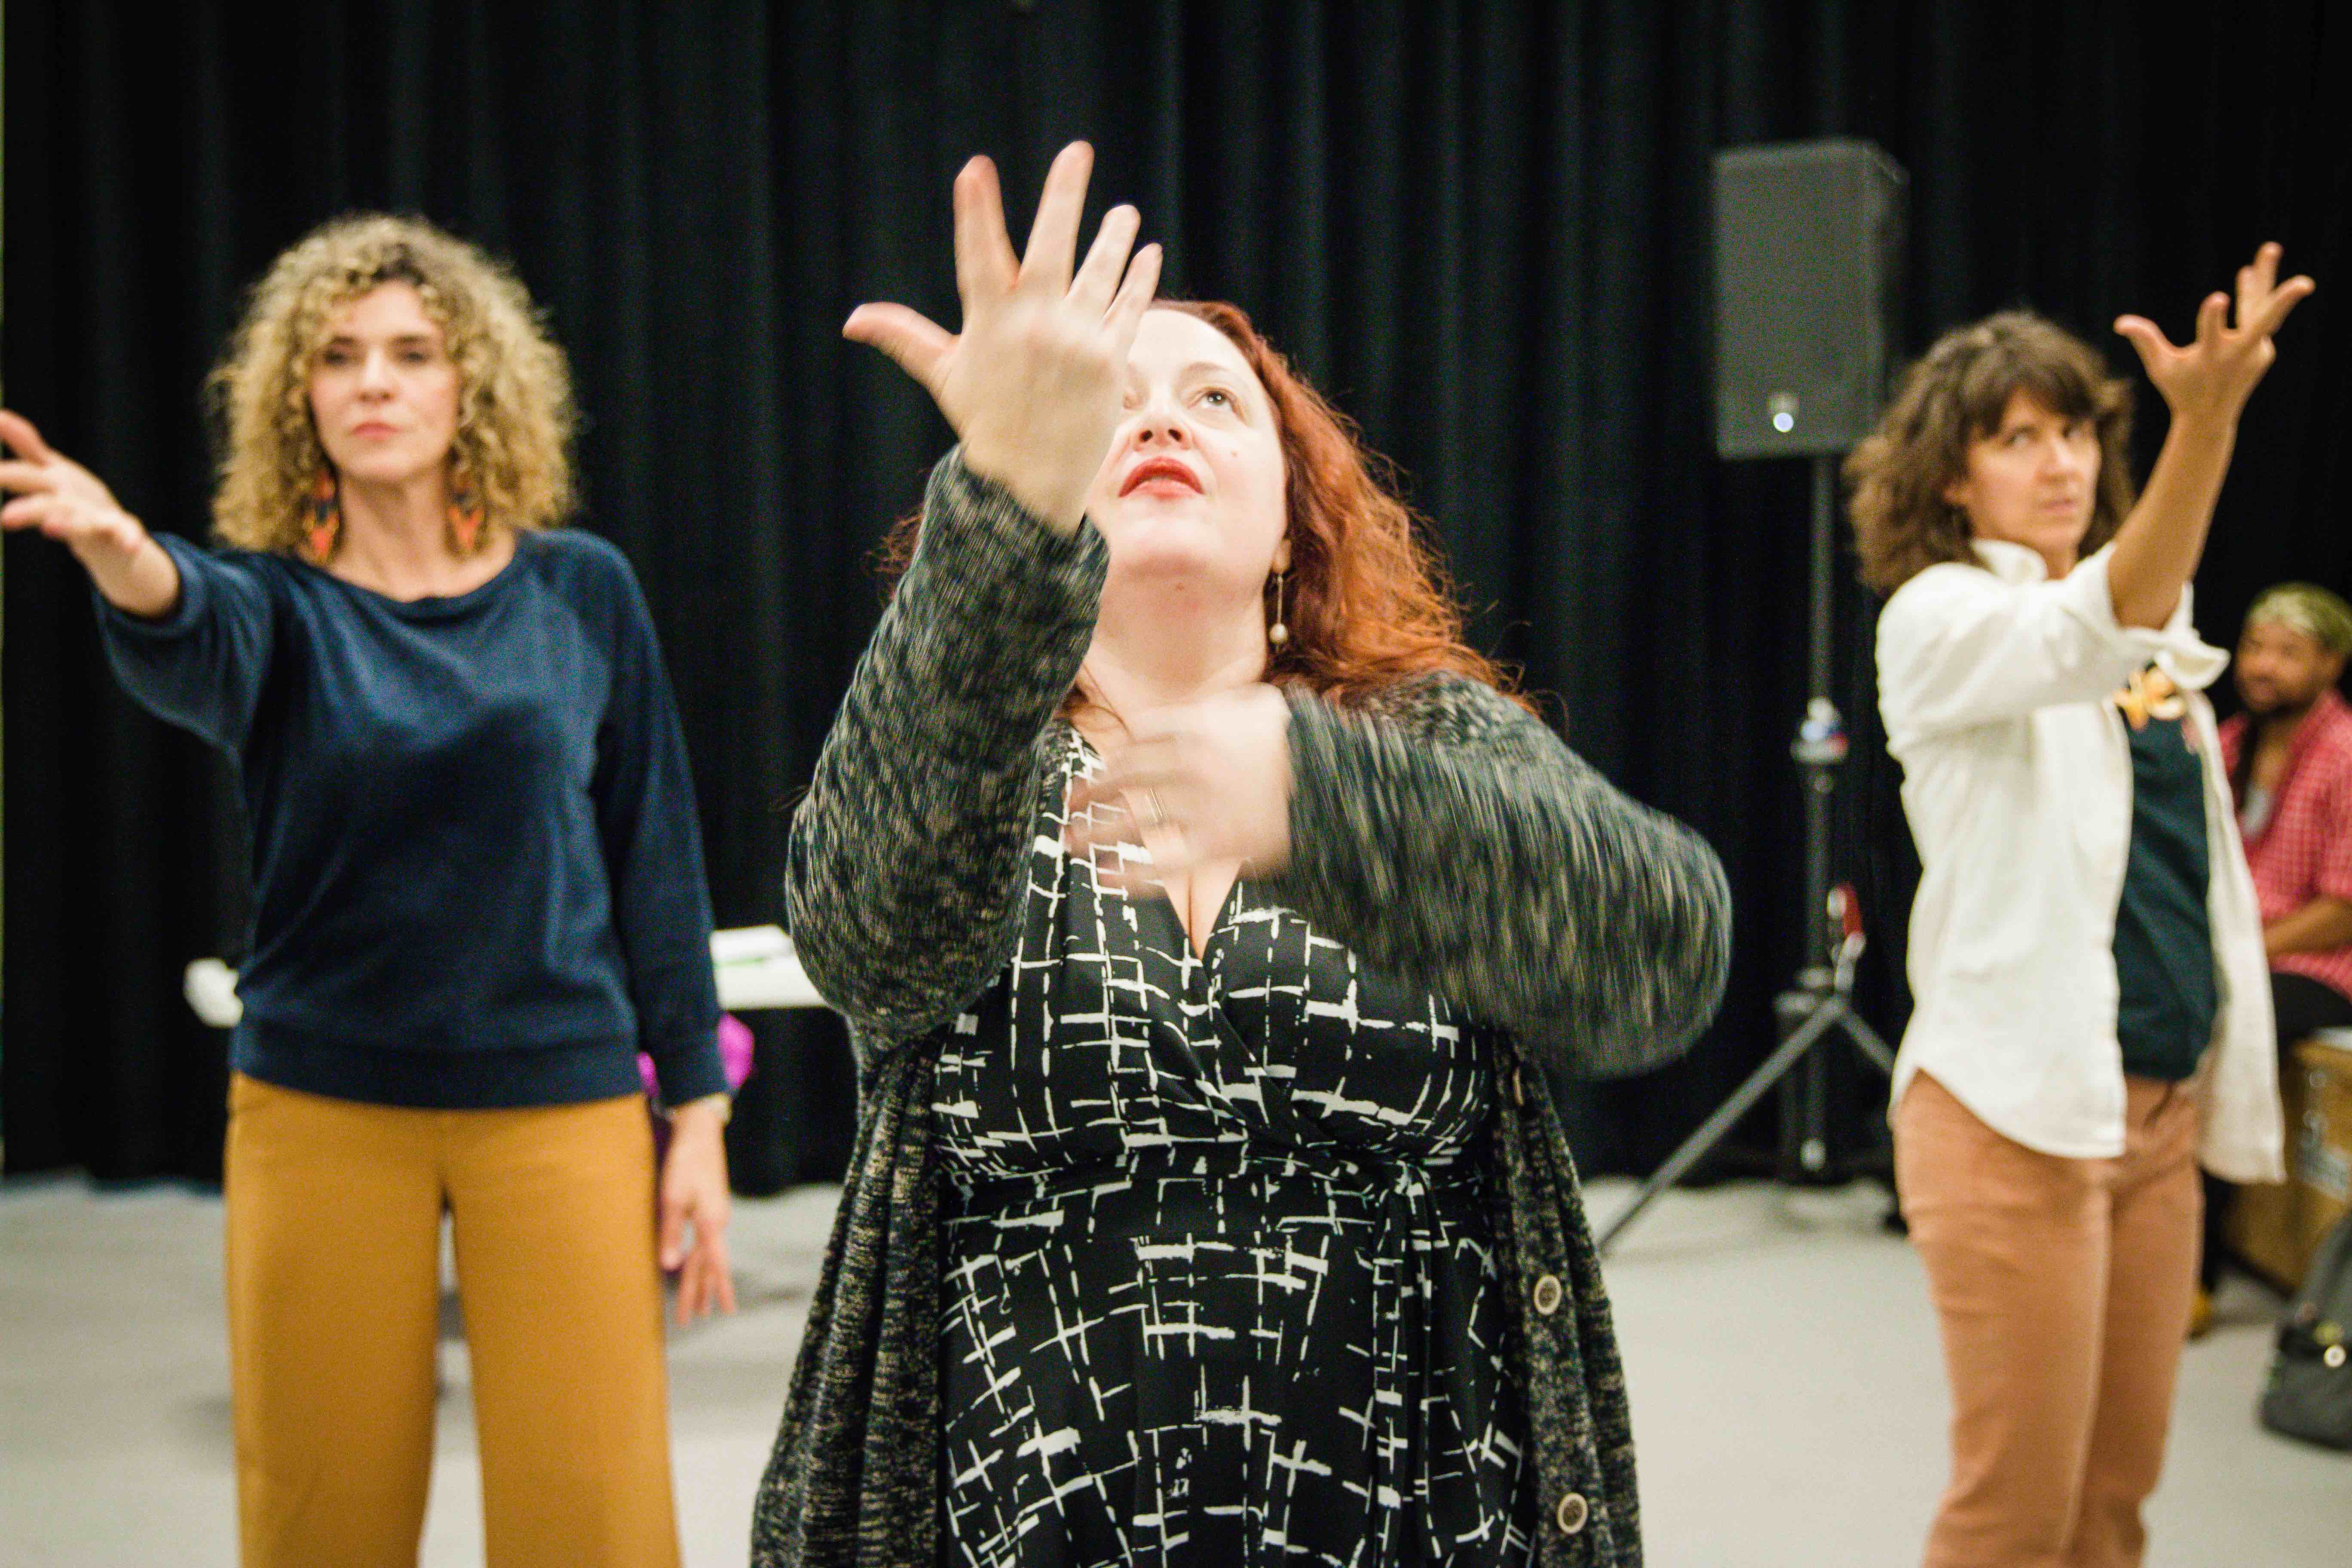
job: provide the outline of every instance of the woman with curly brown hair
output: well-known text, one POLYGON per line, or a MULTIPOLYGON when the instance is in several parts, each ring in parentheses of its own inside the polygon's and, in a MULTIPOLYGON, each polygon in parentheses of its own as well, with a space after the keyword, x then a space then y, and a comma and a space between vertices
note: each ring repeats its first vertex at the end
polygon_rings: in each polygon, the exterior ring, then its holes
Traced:
POLYGON ((810 975, 854 1026, 863 1100, 855 1155, 753 1532, 761 1564, 1637 1563, 1631 1435, 1608 1310, 1545 1069, 1633 1070, 1675 1053, 1712 1013, 1727 960, 1727 902, 1718 862, 1696 835, 1619 795, 1502 690, 1353 434, 1230 305, 1152 305, 1157 250, 1129 256, 1138 216, 1114 207, 1082 265, 1076 246, 1090 156, 1081 144, 1055 161, 1024 259, 1009 245, 992 168, 974 159, 955 184, 961 336, 896 306, 862 306, 845 331, 887 351, 933 394, 961 442, 934 470, 911 559, 856 676, 793 827, 787 899, 810 975))
POLYGON ((261 281, 214 384, 224 422, 215 552, 145 529, 91 473, 50 449, 26 419, 1 412, 3 521, 65 542, 93 579, 108 655, 132 696, 236 761, 251 822, 255 909, 235 1040, 225 1176, 227 1292, 243 1559, 247 1564, 414 1563, 425 1507, 435 1417, 441 1221, 452 1217, 475 1392, 488 1561, 491 1564, 675 1563, 653 1163, 635 1056, 651 1056, 675 1125, 658 1186, 662 1260, 682 1267, 678 1316, 727 1305, 725 1117, 707 901, 689 779, 672 700, 643 601, 624 558, 591 535, 553 529, 571 509, 569 373, 517 279, 478 251, 416 220, 366 216, 331 222, 283 254, 261 281))
POLYGON ((2189 591, 2245 402, 2274 355, 2272 336, 2312 281, 2277 281, 2278 247, 2263 246, 2228 296, 2210 296, 2185 348, 2137 316, 2118 320, 2172 413, 2161 455, 2137 499, 2126 467, 2130 395, 2089 347, 2032 314, 2010 310, 1946 334, 1909 373, 1891 409, 1847 463, 1864 578, 1885 595, 1876 648, 1882 711, 1923 866, 1908 954, 1915 1008, 1895 1068, 1891 1111, 1901 1202, 1938 1312, 1952 1398, 1952 1476, 1927 1546, 1929 1568, 1985 1564, 2118 1568, 2142 1560, 2142 1504, 2157 1485, 2194 1287, 2199 1234, 2198 1163, 2236 1180, 2279 1180, 2282 1141, 2261 926, 2205 689, 2227 661, 2195 633, 2189 591))

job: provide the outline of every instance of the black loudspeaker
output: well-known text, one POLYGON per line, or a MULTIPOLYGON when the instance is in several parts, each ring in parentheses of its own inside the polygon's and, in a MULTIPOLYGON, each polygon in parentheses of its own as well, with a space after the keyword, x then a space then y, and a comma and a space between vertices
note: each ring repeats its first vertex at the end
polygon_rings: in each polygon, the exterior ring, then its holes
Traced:
POLYGON ((1723 458, 1823 455, 1848 451, 1874 427, 1885 394, 1901 314, 1906 175, 1874 142, 1832 139, 1723 150, 1715 160, 1717 448, 1723 458))

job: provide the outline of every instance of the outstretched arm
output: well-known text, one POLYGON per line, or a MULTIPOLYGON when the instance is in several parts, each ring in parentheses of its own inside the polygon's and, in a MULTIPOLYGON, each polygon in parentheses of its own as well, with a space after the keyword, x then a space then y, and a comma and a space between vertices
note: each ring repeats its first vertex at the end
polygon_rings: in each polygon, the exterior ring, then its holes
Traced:
POLYGON ((1120 416, 1120 373, 1159 276, 1156 247, 1129 255, 1139 220, 1131 206, 1112 208, 1082 264, 1076 250, 1092 152, 1074 142, 1049 172, 1025 256, 1013 254, 992 164, 974 158, 955 181, 956 264, 964 329, 955 336, 901 305, 861 305, 844 331, 885 351, 933 395, 961 442, 933 473, 917 553, 860 664, 793 826, 786 892, 795 939, 817 990, 871 1038, 903 1038, 944 1022, 1003 959, 1044 768, 1038 739, 1072 682, 1090 635, 1107 561, 1100 536, 1082 527, 1085 492, 1104 460, 1120 416))
POLYGON ((19 456, 0 465, 0 488, 16 493, 0 510, 0 524, 12 531, 35 531, 65 543, 89 574, 102 608, 100 626, 110 661, 129 693, 156 715, 232 752, 242 745, 268 668, 275 629, 271 595, 247 565, 206 552, 183 540, 152 536, 94 474, 49 447, 28 420, 0 409, 0 438, 19 456))
POLYGON ((143 618, 159 618, 174 607, 180 594, 180 576, 172 558, 92 472, 48 447, 32 422, 11 411, 0 410, 0 439, 16 457, 0 463, 0 489, 16 493, 0 511, 0 526, 11 531, 35 530, 67 545, 88 572, 100 595, 118 609, 143 618))
POLYGON ((2215 505, 2231 460, 2239 419, 2247 400, 2276 356, 2273 336, 2294 307, 2316 287, 2306 275, 2277 282, 2281 246, 2267 242, 2237 275, 2234 328, 2230 297, 2217 291, 2202 301, 2193 340, 2185 347, 2174 347, 2152 322, 2132 314, 2118 319, 2115 329, 2132 342, 2172 415, 2166 440, 2138 503, 2117 535, 2108 566, 2115 619, 2124 626, 2158 627, 2168 624, 2201 557, 2215 505))
POLYGON ((940 461, 929 486, 919 548, 859 664, 792 826, 785 889, 798 951, 820 994, 872 1038, 905 1038, 944 1022, 1005 962, 1045 773, 1039 737, 1071 685, 1088 643, 1108 557, 1091 528, 1060 540, 1003 487, 972 474, 959 450, 940 461))

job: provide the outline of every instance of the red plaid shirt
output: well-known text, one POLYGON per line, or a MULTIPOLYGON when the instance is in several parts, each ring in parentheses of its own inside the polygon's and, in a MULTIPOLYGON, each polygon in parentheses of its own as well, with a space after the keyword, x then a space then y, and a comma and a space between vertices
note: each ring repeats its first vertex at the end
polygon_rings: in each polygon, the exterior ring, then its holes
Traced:
MULTIPOLYGON (((2265 925, 2324 896, 2352 901, 2352 710, 2334 689, 2325 690, 2292 739, 2290 758, 2262 833, 2246 840, 2245 847, 2265 925)), ((2306 975, 2352 997, 2352 945, 2342 948, 2275 956, 2270 961, 2273 970, 2306 975)), ((2242 712, 2220 728, 2225 770, 2235 789, 2250 721, 2242 712)))

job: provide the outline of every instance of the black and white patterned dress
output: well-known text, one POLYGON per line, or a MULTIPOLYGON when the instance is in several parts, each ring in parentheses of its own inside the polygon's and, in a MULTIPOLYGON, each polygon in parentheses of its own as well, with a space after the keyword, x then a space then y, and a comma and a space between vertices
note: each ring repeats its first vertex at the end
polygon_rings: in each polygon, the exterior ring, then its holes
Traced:
MULTIPOLYGON (((1504 1354, 1505 1313, 1476 1151, 1493 1101, 1493 1038, 1438 997, 1378 975, 1299 916, 1236 884, 1197 958, 1165 897, 1101 892, 1089 865, 1061 853, 1058 813, 1041 806, 1017 949, 1001 977, 943 1033, 932 1100, 950 1194, 943 1260, 944 1489, 950 1561, 994 1568, 1069 1568, 1150 1563, 1286 1564, 1515 1563, 1527 1560, 1531 1529, 1522 1477, 1524 1418, 1504 1354)), ((1072 732, 1068 766, 1092 772, 1094 753, 1072 732)))

